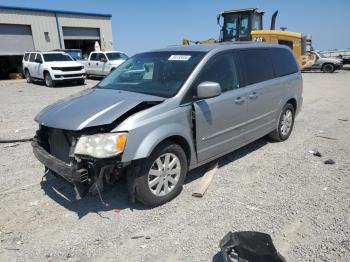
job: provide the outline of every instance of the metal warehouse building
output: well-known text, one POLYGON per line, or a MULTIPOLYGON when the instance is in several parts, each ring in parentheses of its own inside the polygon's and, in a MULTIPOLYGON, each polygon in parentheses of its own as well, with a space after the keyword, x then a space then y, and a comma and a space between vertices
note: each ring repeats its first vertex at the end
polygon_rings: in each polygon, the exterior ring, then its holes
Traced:
POLYGON ((90 53, 94 48, 97 41, 102 50, 113 50, 111 15, 107 14, 101 14, 74 12, 70 12, 40 9, 24 8, 0 6, 0 78, 7 78, 9 73, 17 72, 21 72, 21 62, 24 52, 35 50, 46 51, 58 49, 81 49, 84 55, 90 53))

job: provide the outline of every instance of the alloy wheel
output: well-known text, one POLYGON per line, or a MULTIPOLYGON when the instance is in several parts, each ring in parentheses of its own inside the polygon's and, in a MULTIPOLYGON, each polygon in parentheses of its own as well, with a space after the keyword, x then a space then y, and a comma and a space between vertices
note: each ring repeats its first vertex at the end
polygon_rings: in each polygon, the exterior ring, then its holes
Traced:
POLYGON ((170 193, 176 186, 179 180, 181 173, 181 166, 179 158, 174 154, 170 153, 166 153, 157 158, 152 165, 149 171, 148 176, 148 186, 150 190, 154 195, 159 197, 164 196, 170 193))
POLYGON ((292 111, 288 109, 288 110, 285 111, 282 117, 281 123, 280 126, 281 133, 283 136, 287 136, 289 133, 291 129, 293 121, 293 115, 292 111))

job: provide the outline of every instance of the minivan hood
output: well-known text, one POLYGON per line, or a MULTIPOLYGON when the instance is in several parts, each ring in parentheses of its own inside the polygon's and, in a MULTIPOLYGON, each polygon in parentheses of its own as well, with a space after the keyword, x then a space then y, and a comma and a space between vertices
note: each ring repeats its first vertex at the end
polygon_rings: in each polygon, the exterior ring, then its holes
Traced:
POLYGON ((109 89, 93 89, 84 91, 76 95, 60 101, 43 109, 35 118, 35 121, 42 125, 53 128, 77 131, 89 127, 104 125, 110 124, 124 114, 141 103, 144 102, 162 102, 164 98, 149 95, 109 89))

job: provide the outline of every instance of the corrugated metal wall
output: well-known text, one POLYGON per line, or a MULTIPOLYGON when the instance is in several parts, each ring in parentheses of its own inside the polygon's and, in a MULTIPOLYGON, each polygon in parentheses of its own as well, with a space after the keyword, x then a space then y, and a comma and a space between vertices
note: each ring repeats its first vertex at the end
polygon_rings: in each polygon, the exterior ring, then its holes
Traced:
POLYGON ((0 54, 16 55, 20 55, 24 52, 30 50, 34 50, 34 43, 32 35, 31 27, 28 25, 22 25, 4 24, 0 23, 0 54))
POLYGON ((54 14, 47 13, 41 12, 37 12, 17 10, 5 10, 0 9, 0 23, 9 24, 15 24, 30 25, 32 31, 34 43, 34 48, 37 50, 51 50, 59 47, 58 43, 58 36, 57 32, 55 19, 54 14), (50 41, 47 41, 45 38, 44 32, 49 32, 50 41))
MULTIPOLYGON (((113 50, 112 39, 113 41, 111 19, 107 17, 97 17, 82 15, 62 14, 58 14, 59 21, 61 30, 61 35, 63 36, 62 27, 80 27, 99 28, 100 33, 101 47, 102 48, 109 51, 113 50)), ((63 37, 62 39, 63 42, 63 37)))
POLYGON ((83 27, 98 28, 100 33, 101 47, 107 50, 113 50, 112 41, 112 32, 111 17, 102 17, 86 15, 67 14, 57 13, 60 33, 60 38, 58 33, 55 13, 42 12, 38 11, 13 10, 3 9, 0 8, 0 23, 7 24, 12 24, 27 25, 31 26, 32 36, 33 34, 34 48, 37 50, 46 51, 60 48, 64 48, 64 41, 62 27, 83 27), (48 35, 44 34, 48 31, 48 35), (61 46, 59 42, 59 38, 61 42, 61 46))

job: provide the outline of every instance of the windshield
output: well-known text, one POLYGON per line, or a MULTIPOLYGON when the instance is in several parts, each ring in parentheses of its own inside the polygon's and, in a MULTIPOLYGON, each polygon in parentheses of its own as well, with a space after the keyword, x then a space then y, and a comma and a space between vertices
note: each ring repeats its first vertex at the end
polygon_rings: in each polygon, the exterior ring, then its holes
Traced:
POLYGON ((106 53, 107 56, 109 60, 127 60, 128 58, 128 56, 122 53, 114 52, 112 53, 106 53))
POLYGON ((69 50, 71 51, 66 51, 66 53, 68 53, 74 60, 78 60, 82 58, 82 52, 78 50, 69 50))
POLYGON ((51 53, 49 54, 43 54, 44 59, 46 62, 61 61, 70 61, 74 60, 67 54, 61 53, 51 53))
POLYGON ((107 77, 98 84, 97 88, 121 90, 138 93, 142 93, 167 98, 174 96, 178 91, 204 55, 206 54, 202 52, 152 52, 135 55, 118 67, 107 77))

